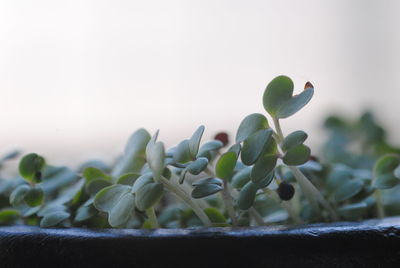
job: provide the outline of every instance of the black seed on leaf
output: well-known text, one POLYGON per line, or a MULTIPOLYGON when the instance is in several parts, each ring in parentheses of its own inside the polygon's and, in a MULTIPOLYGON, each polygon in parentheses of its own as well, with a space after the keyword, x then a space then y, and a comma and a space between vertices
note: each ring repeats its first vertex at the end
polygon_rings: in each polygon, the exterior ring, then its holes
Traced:
POLYGON ((293 186, 289 183, 285 182, 283 182, 279 184, 277 191, 278 194, 281 199, 282 200, 286 201, 290 200, 294 196, 295 190, 293 186))
POLYGON ((216 134, 214 138, 216 140, 218 140, 222 142, 225 147, 229 142, 229 138, 228 134, 224 132, 219 132, 221 133, 216 134))

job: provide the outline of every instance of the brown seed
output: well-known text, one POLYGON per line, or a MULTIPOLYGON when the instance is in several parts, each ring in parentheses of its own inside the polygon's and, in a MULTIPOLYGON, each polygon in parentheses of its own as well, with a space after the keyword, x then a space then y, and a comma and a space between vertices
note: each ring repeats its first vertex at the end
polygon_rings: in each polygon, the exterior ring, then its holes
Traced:
POLYGON ((305 85, 304 88, 305 90, 310 88, 314 88, 314 87, 311 82, 308 81, 305 85))
POLYGON ((229 142, 229 138, 228 134, 224 132, 219 132, 221 133, 217 133, 214 138, 216 140, 218 140, 222 142, 225 147, 229 142))

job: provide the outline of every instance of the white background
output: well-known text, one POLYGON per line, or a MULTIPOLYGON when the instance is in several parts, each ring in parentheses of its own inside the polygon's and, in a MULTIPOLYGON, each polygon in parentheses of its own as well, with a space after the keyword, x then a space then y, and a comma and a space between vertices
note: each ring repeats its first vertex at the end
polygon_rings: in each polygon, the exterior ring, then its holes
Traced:
POLYGON ((152 132, 161 128, 160 138, 169 146, 188 136, 201 124, 206 125, 206 139, 222 129, 233 133, 245 115, 255 112, 263 112, 261 98, 265 86, 275 75, 286 74, 294 79, 297 90, 301 90, 308 79, 315 85, 315 97, 305 109, 282 123, 286 132, 300 128, 310 133, 310 144, 314 150, 325 137, 320 127, 323 116, 333 111, 355 118, 365 108, 373 109, 386 126, 391 126, 392 140, 400 144, 399 120, 400 12, 398 1, 369 0, 257 1, 186 1, 108 1, 0 0, 0 152, 15 147, 44 154, 51 163, 65 163, 74 165, 89 157, 98 157, 109 160, 118 155, 130 134, 139 127, 146 127, 152 132))

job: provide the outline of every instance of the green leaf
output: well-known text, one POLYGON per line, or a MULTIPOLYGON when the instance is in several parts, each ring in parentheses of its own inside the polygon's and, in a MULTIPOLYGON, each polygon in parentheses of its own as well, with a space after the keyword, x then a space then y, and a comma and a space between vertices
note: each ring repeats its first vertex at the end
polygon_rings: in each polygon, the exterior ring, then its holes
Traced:
POLYGON ((133 194, 128 192, 128 193, 123 194, 121 197, 113 207, 110 212, 108 220, 110 225, 113 227, 117 227, 120 226, 124 224, 128 221, 131 216, 135 206, 135 198, 133 194))
POLYGON ((265 188, 271 183, 275 176, 275 172, 273 171, 271 171, 266 177, 257 183, 255 183, 258 189, 262 189, 265 188))
POLYGON ((312 88, 308 88, 304 90, 304 91, 288 100, 280 106, 276 113, 276 117, 279 118, 286 118, 294 114, 304 107, 311 99, 314 93, 314 89, 312 88))
POLYGON ((204 157, 199 157, 194 161, 189 164, 186 168, 186 170, 190 173, 194 175, 198 175, 199 174, 206 169, 206 168, 208 164, 208 159, 204 157))
POLYGON ((209 208, 205 208, 204 211, 207 216, 213 224, 213 226, 218 227, 222 227, 229 226, 226 219, 221 213, 218 209, 210 207, 209 208))
POLYGON ((232 177, 231 184, 234 188, 239 189, 241 189, 244 185, 250 181, 250 175, 252 171, 252 167, 245 167, 239 171, 232 177))
POLYGON ((335 193, 335 199, 338 203, 339 202, 349 199, 359 193, 362 189, 364 184, 361 180, 353 179, 351 180, 346 182, 337 188, 337 189, 335 193))
POLYGON ((192 198, 196 198, 196 199, 205 197, 216 193, 222 190, 223 189, 220 185, 212 183, 208 183, 210 184, 201 184, 197 186, 193 189, 192 194, 191 193, 192 198))
POLYGON ((216 184, 220 186, 222 186, 223 182, 221 179, 217 178, 203 178, 205 179, 200 179, 192 183, 192 186, 198 186, 204 184, 216 184))
POLYGON ((294 147, 286 152, 283 158, 283 161, 286 165, 291 166, 296 166, 301 165, 305 163, 309 160, 311 152, 310 148, 302 144, 294 147))
POLYGON ((256 183, 260 182, 268 176, 274 169, 276 165, 278 159, 277 155, 262 155, 256 162, 251 172, 251 178, 252 182, 256 183))
POLYGON ((186 163, 194 159, 192 157, 191 155, 189 143, 189 140, 184 140, 180 142, 176 148, 173 155, 173 158, 176 163, 186 163))
POLYGON ((243 187, 239 193, 239 196, 237 202, 238 207, 242 210, 246 210, 250 208, 253 205, 258 189, 257 185, 253 183, 250 181, 243 187))
POLYGON ((9 225, 14 224, 15 221, 20 217, 20 213, 17 210, 13 209, 4 209, 0 211, 0 225, 9 225))
POLYGON ((237 160, 237 156, 235 152, 227 152, 220 157, 217 163, 215 168, 216 176, 222 179, 226 179, 230 177, 231 176, 236 165, 237 160))
POLYGON ((239 157, 241 151, 241 147, 240 143, 238 143, 233 145, 228 149, 227 153, 228 152, 235 152, 238 158, 238 155, 239 157))
POLYGON ((376 177, 375 178, 371 186, 377 189, 389 189, 394 187, 398 184, 400 183, 400 180, 391 173, 385 173, 387 174, 383 174, 376 177))
POLYGON ((155 182, 154 181, 152 173, 146 173, 142 175, 135 181, 135 182, 132 188, 132 192, 134 193, 138 193, 136 192, 145 185, 151 183, 155 182))
POLYGON ((293 132, 286 137, 285 138, 283 141, 282 145, 282 149, 285 151, 289 150, 299 145, 303 144, 306 139, 307 139, 308 135, 306 132, 300 130, 298 131, 293 132))
POLYGON ((264 92, 263 97, 263 104, 265 109, 270 115, 274 117, 279 109, 284 103, 292 98, 293 90, 294 86, 293 82, 289 77, 285 76, 278 76, 271 81, 267 86, 264 92))
POLYGON ((41 172, 41 171, 45 165, 45 161, 44 158, 35 153, 31 153, 29 154, 24 156, 20 162, 19 165, 19 172, 23 178, 24 178, 29 181, 35 182, 39 182, 41 178, 38 178, 37 174, 41 172))
POLYGON ((40 227, 44 228, 51 227, 57 225, 63 221, 69 218, 70 214, 68 212, 62 211, 55 211, 45 215, 40 222, 40 227))
POLYGON ((141 169, 146 162, 145 157, 145 150, 148 143, 151 138, 149 133, 144 129, 139 129, 132 134, 125 148, 123 157, 119 160, 114 168, 111 173, 113 178, 117 178, 120 176, 129 172, 140 172, 141 169))
POLYGON ((32 188, 25 184, 19 186, 15 189, 14 189, 10 196, 10 202, 13 206, 17 206, 18 205, 22 202, 29 191, 32 188))
POLYGON ((43 203, 44 199, 44 192, 42 188, 40 187, 36 187, 34 188, 30 188, 26 195, 25 194, 24 200, 28 206, 33 207, 39 206, 43 203))
POLYGON ((107 181, 111 181, 111 177, 105 174, 99 169, 92 167, 87 167, 83 172, 82 174, 85 179, 86 183, 89 183, 94 180, 101 179, 107 181))
POLYGON ((155 134, 152 136, 150 140, 147 144, 147 145, 145 150, 147 161, 149 157, 151 153, 151 152, 156 144, 157 139, 159 134, 159 130, 157 130, 155 134))
POLYGON ((150 152, 150 154, 148 157, 148 163, 153 173, 153 177, 156 179, 160 178, 164 170, 164 165, 165 155, 164 144, 161 142, 157 142, 153 147, 150 152))
POLYGON ((130 172, 122 175, 117 179, 116 183, 119 184, 127 185, 132 186, 136 180, 138 178, 142 175, 139 173, 130 172))
POLYGON ((96 209, 91 205, 87 206, 82 206, 77 209, 76 214, 74 220, 77 222, 81 222, 89 219, 93 217, 98 213, 96 209))
POLYGON ((338 208, 338 211, 339 215, 347 220, 356 220, 360 218, 366 211, 368 207, 368 205, 364 202, 360 202, 358 203, 350 204, 342 206, 343 207, 338 208))
POLYGON ((265 116, 261 114, 257 113, 256 113, 248 115, 244 118, 239 127, 236 134, 236 143, 239 143, 245 140, 249 137, 255 133, 260 130, 269 128, 268 122, 265 116))
POLYGON ((133 188, 125 185, 117 184, 105 188, 98 192, 95 197, 93 203, 96 209, 100 211, 107 212, 109 213, 123 195, 130 192, 133 188))
POLYGON ((189 150, 192 158, 195 158, 198 152, 200 143, 205 127, 202 125, 197 129, 189 140, 189 150))
POLYGON ((113 184, 112 183, 112 182, 108 180, 100 179, 95 179, 86 184, 85 189, 88 195, 93 196, 97 194, 100 190, 113 184))
POLYGON ((399 156, 390 154, 389 155, 381 156, 383 157, 379 158, 374 167, 374 172, 375 176, 379 176, 385 174, 394 172, 395 169, 399 166, 400 162, 399 156))
POLYGON ((218 150, 223 147, 223 143, 221 141, 217 140, 214 140, 207 142, 203 144, 200 148, 199 153, 203 151, 214 151, 218 150))
POLYGON ((154 206, 161 198, 163 194, 164 190, 163 184, 159 183, 150 183, 145 185, 138 190, 136 194, 135 202, 136 206, 139 210, 144 211, 149 208, 154 206))
POLYGON ((246 139, 243 144, 241 155, 241 159, 243 163, 247 165, 251 165, 255 163, 260 156, 263 151, 268 144, 272 136, 272 130, 270 129, 263 129, 258 131, 246 139))

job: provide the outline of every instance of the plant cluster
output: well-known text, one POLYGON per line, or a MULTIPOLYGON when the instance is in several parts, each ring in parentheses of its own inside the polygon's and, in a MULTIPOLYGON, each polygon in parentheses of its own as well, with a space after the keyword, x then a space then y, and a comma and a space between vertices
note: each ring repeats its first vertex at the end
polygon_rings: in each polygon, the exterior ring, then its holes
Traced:
MULTIPOLYGON (((384 130, 374 120, 370 113, 366 113, 355 124, 337 116, 330 116, 324 124, 331 134, 322 153, 325 163, 311 155, 311 149, 305 144, 308 134, 300 129, 285 136, 281 128, 280 121, 295 114, 310 101, 314 93, 313 85, 307 82, 302 92, 293 96, 294 84, 287 76, 278 76, 268 84, 263 95, 263 106, 271 118, 272 126, 265 115, 258 113, 251 114, 244 118, 238 128, 234 143, 230 147, 227 134, 221 132, 213 140, 203 143, 201 141, 205 127, 201 125, 189 138, 182 141, 176 146, 167 150, 162 142, 158 140, 158 131, 151 136, 145 129, 138 129, 130 138, 123 154, 112 167, 98 161, 87 162, 76 171, 66 167, 55 167, 47 164, 43 157, 34 153, 25 155, 19 162, 19 175, 14 178, 0 180, 0 225, 29 224, 44 227, 60 226, 65 227, 77 226, 95 228, 179 228, 203 226, 259 226, 278 223, 294 224, 348 220, 357 220, 400 213, 398 197, 400 177, 400 150, 392 146, 387 142, 384 130)), ((13 153, 1 158, 0 163, 17 156, 13 153)))

